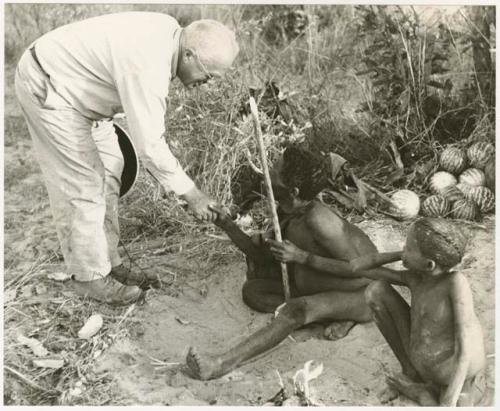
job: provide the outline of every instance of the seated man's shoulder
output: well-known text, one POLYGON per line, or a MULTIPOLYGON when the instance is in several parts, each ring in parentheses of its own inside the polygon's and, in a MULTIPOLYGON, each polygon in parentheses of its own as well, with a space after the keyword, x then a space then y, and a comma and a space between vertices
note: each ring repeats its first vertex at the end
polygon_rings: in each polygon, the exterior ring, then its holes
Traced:
POLYGON ((339 226, 343 226, 345 224, 345 220, 326 205, 316 200, 313 205, 309 210, 305 216, 307 225, 313 229, 326 229, 326 228, 339 225, 339 226))

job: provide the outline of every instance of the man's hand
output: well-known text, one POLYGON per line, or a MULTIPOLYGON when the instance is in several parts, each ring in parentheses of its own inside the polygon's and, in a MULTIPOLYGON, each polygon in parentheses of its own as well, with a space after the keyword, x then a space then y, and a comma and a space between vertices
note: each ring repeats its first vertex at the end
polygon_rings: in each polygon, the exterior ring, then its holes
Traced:
POLYGON ((229 212, 229 210, 225 209, 219 205, 209 205, 209 209, 214 212, 216 213, 216 218, 214 222, 214 224, 223 229, 229 225, 233 223, 233 221, 229 212))
POLYGON ((217 218, 217 213, 209 208, 211 205, 215 206, 216 204, 214 200, 213 200, 196 187, 195 187, 180 197, 184 199, 188 204, 188 210, 199 220, 206 222, 214 222, 217 218))
POLYGON ((293 262, 301 264, 305 264, 309 253, 301 249, 296 246, 291 242, 287 240, 283 242, 279 242, 275 240, 269 239, 265 239, 266 243, 270 245, 270 249, 275 259, 281 262, 293 262))

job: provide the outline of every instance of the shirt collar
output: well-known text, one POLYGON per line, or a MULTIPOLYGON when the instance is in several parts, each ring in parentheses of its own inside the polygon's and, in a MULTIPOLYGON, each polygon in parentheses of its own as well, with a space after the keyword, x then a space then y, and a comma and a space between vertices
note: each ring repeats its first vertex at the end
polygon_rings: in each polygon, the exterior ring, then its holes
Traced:
POLYGON ((172 80, 176 77, 177 73, 177 69, 179 57, 180 47, 180 42, 181 34, 183 30, 182 28, 179 28, 175 30, 173 40, 174 47, 174 51, 172 59, 171 74, 171 78, 172 80))

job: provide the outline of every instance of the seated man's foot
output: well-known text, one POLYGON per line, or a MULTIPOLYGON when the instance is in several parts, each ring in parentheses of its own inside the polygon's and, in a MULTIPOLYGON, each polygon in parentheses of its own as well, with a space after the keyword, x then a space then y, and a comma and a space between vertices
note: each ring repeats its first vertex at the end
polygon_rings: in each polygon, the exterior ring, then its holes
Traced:
POLYGON ((128 285, 138 285, 141 289, 146 290, 151 287, 156 288, 161 288, 161 281, 158 275, 149 275, 145 273, 138 273, 134 272, 127 268, 122 264, 113 267, 110 273, 112 277, 123 284, 128 285))
POLYGON ((405 375, 401 374, 394 376, 388 376, 386 380, 388 387, 396 391, 423 406, 434 406, 439 405, 435 395, 432 391, 432 387, 427 384, 420 382, 415 382, 405 375))
POLYGON ((207 380, 217 378, 225 374, 224 370, 222 369, 220 361, 205 355, 200 355, 194 347, 190 347, 186 358, 186 362, 189 369, 193 377, 202 380, 207 380))
POLYGON ((326 339, 334 341, 342 338, 346 336, 351 329, 353 328, 356 323, 353 321, 338 321, 332 323, 324 329, 324 336, 326 339))
POLYGON ((83 282, 74 280, 72 282, 73 291, 77 294, 83 297, 88 297, 98 301, 104 302, 113 305, 127 305, 135 302, 142 296, 142 290, 136 286, 130 286, 124 285, 114 279, 109 275, 105 277, 97 280, 83 282))

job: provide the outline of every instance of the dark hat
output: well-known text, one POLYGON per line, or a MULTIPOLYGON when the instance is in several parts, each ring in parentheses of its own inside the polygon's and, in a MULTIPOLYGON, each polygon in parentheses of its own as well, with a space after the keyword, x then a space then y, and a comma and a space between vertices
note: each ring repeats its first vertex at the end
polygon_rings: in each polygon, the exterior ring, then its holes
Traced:
POLYGON ((120 149, 124 159, 124 166, 121 177, 120 197, 124 197, 131 189, 137 179, 139 172, 139 163, 137 153, 132 141, 128 134, 122 127, 115 123, 114 124, 115 133, 117 136, 120 149))

